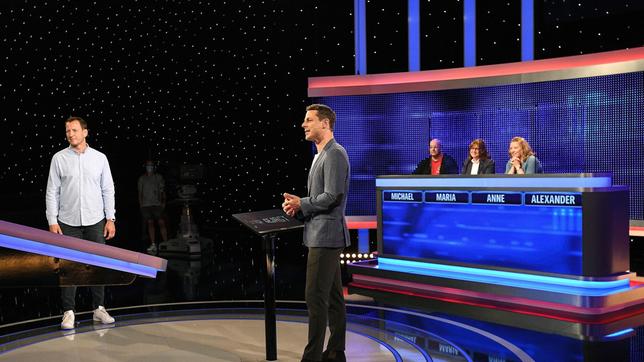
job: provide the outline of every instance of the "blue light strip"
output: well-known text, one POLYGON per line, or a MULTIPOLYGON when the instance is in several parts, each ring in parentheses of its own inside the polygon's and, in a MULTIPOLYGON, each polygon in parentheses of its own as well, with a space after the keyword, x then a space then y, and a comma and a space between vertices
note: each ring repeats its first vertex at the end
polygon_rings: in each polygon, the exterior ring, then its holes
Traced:
POLYGON ((419 13, 420 9, 419 0, 408 0, 408 59, 409 71, 420 71, 420 26, 419 13))
POLYGON ((6 235, 0 235, 0 247, 4 247, 17 250, 64 259, 77 262, 121 271, 149 277, 156 277, 157 270, 154 268, 134 263, 124 261, 108 257, 96 255, 76 250, 61 247, 6 235))
POLYGON ((396 188, 417 187, 444 187, 448 188, 459 187, 477 187, 530 188, 599 188, 612 186, 612 176, 584 177, 533 177, 510 176, 506 177, 492 177, 488 178, 484 177, 479 178, 459 177, 437 177, 415 178, 376 178, 376 187, 396 188))
MULTIPOLYGON (((399 332, 397 332, 393 331, 395 339, 399 339, 410 345, 420 353, 426 361, 433 361, 433 360, 426 351, 422 347, 415 343, 410 339, 404 336, 399 332)), ((448 344, 450 342, 446 342, 449 346, 452 346, 452 343, 448 344)))
POLYGON ((386 348, 394 357, 396 362, 403 362, 403 361, 402 357, 398 351, 389 344, 383 340, 373 336, 367 334, 362 332, 352 331, 351 332, 353 333, 372 340, 379 344, 381 348, 382 347, 386 348))
POLYGON ((464 0, 464 16, 463 14, 464 22, 464 67, 476 66, 476 0, 464 0))
POLYGON ((366 37, 366 6, 365 4, 366 0, 354 0, 354 32, 355 54, 355 74, 362 75, 367 75, 367 60, 366 37))
POLYGON ((522 0, 521 5, 521 61, 529 61, 534 60, 534 0, 522 0))
POLYGON ((632 333, 634 332, 634 329, 632 328, 626 328, 628 329, 621 330, 608 335, 604 336, 604 338, 614 338, 632 333))
POLYGON ((614 294, 630 288, 628 279, 623 279, 611 281, 588 281, 545 276, 476 268, 395 259, 380 257, 378 261, 378 269, 430 276, 508 286, 587 296, 597 296, 614 294))
POLYGON ((369 253, 369 229, 359 229, 358 232, 358 252, 363 253, 369 253))

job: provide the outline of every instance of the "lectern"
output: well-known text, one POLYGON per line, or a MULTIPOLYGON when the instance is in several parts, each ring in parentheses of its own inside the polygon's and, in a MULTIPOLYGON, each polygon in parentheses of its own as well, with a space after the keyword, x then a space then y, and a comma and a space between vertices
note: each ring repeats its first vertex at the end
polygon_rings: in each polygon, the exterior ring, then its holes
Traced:
POLYGON ((298 220, 288 216, 282 210, 276 209, 267 210, 245 213, 235 214, 231 215, 242 224, 258 235, 262 237, 262 245, 265 252, 266 268, 264 290, 265 320, 265 328, 266 360, 272 361, 277 360, 276 322, 275 301, 275 283, 274 268, 275 242, 278 233, 288 230, 302 228, 303 224, 298 220))

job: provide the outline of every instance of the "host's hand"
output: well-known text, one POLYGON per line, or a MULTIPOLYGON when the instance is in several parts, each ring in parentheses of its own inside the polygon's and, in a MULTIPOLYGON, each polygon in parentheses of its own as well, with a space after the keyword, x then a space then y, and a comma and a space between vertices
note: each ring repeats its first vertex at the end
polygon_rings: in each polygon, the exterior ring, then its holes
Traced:
POLYGON ((114 237, 115 235, 116 230, 115 229, 115 222, 111 220, 107 220, 105 224, 104 231, 104 237, 108 240, 114 237))
POLYGON ((283 196, 284 197, 284 201, 282 205, 283 206, 283 210, 287 215, 292 217, 300 210, 301 206, 301 198, 295 195, 290 194, 288 193, 284 193, 283 196))
POLYGON ((52 224, 54 225, 49 225, 49 231, 53 233, 61 234, 61 235, 63 234, 61 229, 59 225, 60 224, 52 224))

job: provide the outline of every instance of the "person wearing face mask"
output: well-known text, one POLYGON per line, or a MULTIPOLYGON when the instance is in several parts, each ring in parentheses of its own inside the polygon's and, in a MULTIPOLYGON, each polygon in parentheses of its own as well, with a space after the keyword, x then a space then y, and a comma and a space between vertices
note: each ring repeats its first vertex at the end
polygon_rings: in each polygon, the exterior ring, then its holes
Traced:
POLYGON ((463 166, 462 174, 465 175, 495 174, 495 163, 489 156, 484 141, 481 139, 476 139, 469 145, 469 155, 463 166))
POLYGON ((149 160, 145 162, 145 173, 138 178, 138 195, 142 218, 147 228, 150 245, 147 250, 150 254, 156 254, 158 250, 156 240, 156 223, 158 226, 162 241, 167 241, 167 229, 163 215, 166 201, 165 194, 165 183, 163 177, 155 172, 155 166, 153 161, 149 160))
POLYGON ((544 173, 540 162, 535 156, 528 142, 523 137, 514 137, 511 141, 509 151, 510 158, 506 165, 506 174, 527 174, 544 173))

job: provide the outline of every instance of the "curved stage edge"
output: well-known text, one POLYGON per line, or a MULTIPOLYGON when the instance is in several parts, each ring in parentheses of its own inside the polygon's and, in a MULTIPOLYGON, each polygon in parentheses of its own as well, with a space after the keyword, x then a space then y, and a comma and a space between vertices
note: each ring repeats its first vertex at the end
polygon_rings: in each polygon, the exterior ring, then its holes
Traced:
MULTIPOLYGON (((47 356, 48 362, 63 361, 94 361, 101 360, 118 361, 141 360, 170 361, 264 361, 263 301, 244 301, 195 302, 137 306, 110 310, 118 321, 112 325, 93 324, 90 313, 77 313, 78 326, 72 331, 59 330, 59 316, 0 326, 0 360, 29 361, 47 356)), ((367 303, 349 303, 347 307, 347 359, 351 361, 482 361, 602 360, 607 356, 628 358, 631 333, 615 337, 609 341, 594 342, 482 321, 447 313, 443 311, 423 312, 367 303)), ((303 347, 306 343, 307 319, 305 304, 299 301, 277 301, 278 361, 299 361, 303 347)))

